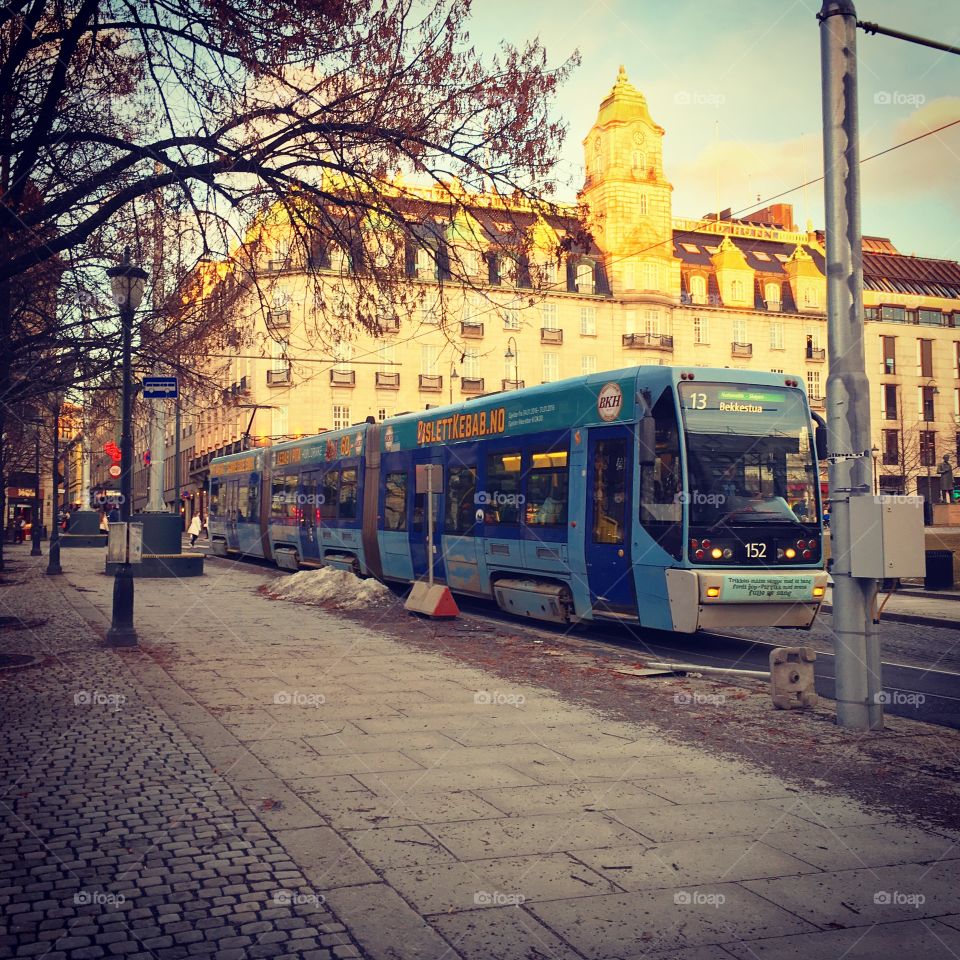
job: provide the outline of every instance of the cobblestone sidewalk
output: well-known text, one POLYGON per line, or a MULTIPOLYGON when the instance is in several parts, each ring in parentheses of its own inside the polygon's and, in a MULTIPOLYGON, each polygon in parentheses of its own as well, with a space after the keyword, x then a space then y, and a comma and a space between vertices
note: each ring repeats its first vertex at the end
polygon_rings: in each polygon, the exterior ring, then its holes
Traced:
POLYGON ((76 595, 62 579, 42 576, 46 558, 38 561, 16 547, 5 551, 12 560, 0 593, 0 617, 27 620, 27 629, 0 628, 0 653, 28 653, 42 658, 42 666, 0 673, 0 748, 4 773, 0 791, 0 957, 34 957, 40 960, 88 960, 99 957, 124 957, 134 960, 213 957, 223 960, 275 957, 326 960, 362 956, 354 942, 268 828, 189 741, 126 666, 138 664, 138 672, 157 670, 142 652, 110 652, 74 608, 76 595))

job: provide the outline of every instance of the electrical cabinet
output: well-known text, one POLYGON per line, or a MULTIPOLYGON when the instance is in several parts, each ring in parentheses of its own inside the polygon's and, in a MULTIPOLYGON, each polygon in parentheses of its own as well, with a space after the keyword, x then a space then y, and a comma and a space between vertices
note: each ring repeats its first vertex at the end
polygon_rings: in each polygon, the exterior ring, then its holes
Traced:
POLYGON ((856 496, 849 499, 851 534, 851 573, 854 577, 879 579, 923 577, 925 573, 925 538, 923 508, 923 497, 893 496, 856 496))

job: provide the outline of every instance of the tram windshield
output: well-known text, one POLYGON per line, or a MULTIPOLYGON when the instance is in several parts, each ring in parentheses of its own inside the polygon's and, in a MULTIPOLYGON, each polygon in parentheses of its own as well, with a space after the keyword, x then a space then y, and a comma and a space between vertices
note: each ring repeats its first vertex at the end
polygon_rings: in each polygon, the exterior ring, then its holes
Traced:
POLYGON ((685 432, 688 472, 687 498, 691 524, 757 526, 784 522, 797 525, 820 523, 810 418, 801 391, 789 388, 713 383, 681 383, 679 387, 685 432))

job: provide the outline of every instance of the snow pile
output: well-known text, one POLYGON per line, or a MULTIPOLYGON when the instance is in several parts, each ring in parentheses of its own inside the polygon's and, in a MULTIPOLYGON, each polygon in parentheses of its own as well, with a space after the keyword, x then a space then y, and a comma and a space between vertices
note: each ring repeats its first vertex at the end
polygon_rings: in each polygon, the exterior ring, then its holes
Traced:
POLYGON ((350 572, 329 567, 316 570, 301 571, 287 578, 279 579, 269 586, 267 592, 272 598, 312 604, 329 604, 347 609, 362 608, 383 604, 393 598, 387 587, 375 579, 361 579, 350 572))

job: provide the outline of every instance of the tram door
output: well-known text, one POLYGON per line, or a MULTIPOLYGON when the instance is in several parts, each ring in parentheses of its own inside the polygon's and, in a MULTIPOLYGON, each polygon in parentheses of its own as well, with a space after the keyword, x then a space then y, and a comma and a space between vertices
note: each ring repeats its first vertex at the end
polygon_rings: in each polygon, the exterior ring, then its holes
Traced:
MULTIPOLYGON (((428 551, 426 542, 428 534, 428 526, 426 509, 427 493, 416 493, 416 466, 422 464, 442 464, 442 451, 438 448, 413 452, 412 458, 414 469, 411 478, 412 495, 411 500, 411 514, 409 527, 412 564, 414 579, 426 579, 428 572, 428 551)), ((432 549, 434 579, 445 582, 445 573, 442 550, 443 519, 444 513, 442 506, 445 493, 436 492, 432 495, 434 519, 434 535, 432 549)))
POLYGON ((322 473, 316 469, 303 472, 301 479, 298 514, 300 527, 299 534, 302 559, 316 562, 320 560, 321 508, 323 501, 322 473))
POLYGON ((632 513, 629 504, 632 476, 633 433, 631 427, 611 426, 591 430, 589 436, 586 491, 587 501, 585 540, 585 558, 591 602, 596 612, 605 612, 636 614, 636 600, 631 561, 631 531, 632 513))

